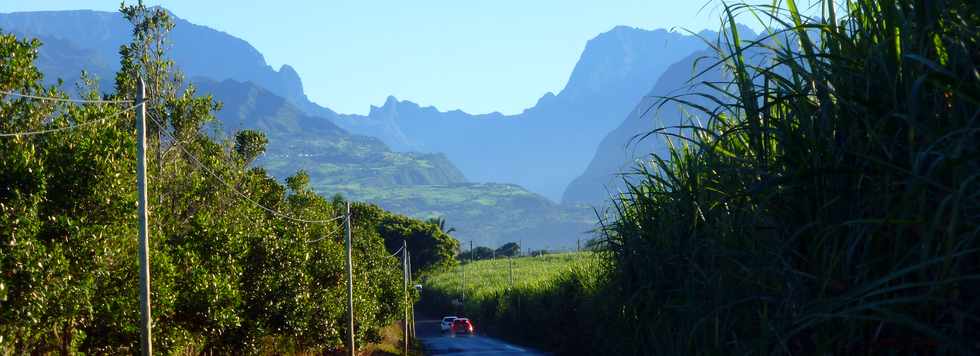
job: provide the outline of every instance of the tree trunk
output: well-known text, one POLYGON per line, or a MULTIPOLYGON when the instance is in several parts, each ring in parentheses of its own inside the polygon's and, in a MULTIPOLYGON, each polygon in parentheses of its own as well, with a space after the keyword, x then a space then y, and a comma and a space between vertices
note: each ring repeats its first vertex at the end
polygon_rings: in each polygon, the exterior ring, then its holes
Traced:
POLYGON ((62 329, 62 343, 60 351, 62 355, 66 356, 71 354, 71 346, 73 339, 73 334, 71 324, 71 322, 66 322, 62 329))

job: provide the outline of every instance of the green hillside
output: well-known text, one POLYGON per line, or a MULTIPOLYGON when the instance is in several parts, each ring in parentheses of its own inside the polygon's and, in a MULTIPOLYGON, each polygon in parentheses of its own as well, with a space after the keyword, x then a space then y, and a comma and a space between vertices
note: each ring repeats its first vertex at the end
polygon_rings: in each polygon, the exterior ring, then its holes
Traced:
POLYGON ((589 207, 571 207, 558 205, 517 185, 490 183, 455 183, 444 185, 391 186, 383 187, 356 182, 351 184, 321 186, 314 188, 322 194, 338 193, 378 204, 386 209, 421 218, 441 216, 447 219, 449 226, 456 228, 455 236, 462 241, 473 241, 478 245, 498 246, 506 242, 523 241, 525 247, 558 249, 575 246, 576 239, 585 239, 584 234, 593 228, 594 213, 589 207))
POLYGON ((270 142, 266 153, 256 162, 277 177, 283 178, 303 168, 309 173, 313 186, 319 188, 340 184, 349 184, 353 182, 374 186, 431 184, 447 184, 466 181, 461 173, 441 154, 398 153, 392 151, 378 139, 366 136, 352 135, 323 118, 306 115, 284 99, 251 83, 244 83, 228 80, 221 82, 198 80, 199 92, 211 94, 223 102, 223 108, 217 115, 225 132, 230 133, 239 129, 257 129, 267 133, 270 142))
POLYGON ((483 245, 497 245, 511 241, 526 241, 525 246, 533 248, 558 248, 574 246, 576 240, 593 227, 593 214, 590 208, 560 206, 517 185, 489 183, 468 183, 460 171, 442 153, 394 152, 378 138, 351 134, 335 125, 328 119, 306 115, 284 99, 253 84, 228 80, 220 82, 198 79, 198 92, 211 94, 223 103, 223 108, 216 115, 220 122, 219 134, 227 135, 241 129, 257 129, 265 132, 269 139, 268 151, 255 162, 280 180, 304 169, 309 175, 312 189, 326 196, 340 194, 353 200, 370 202, 399 213, 421 218, 443 216, 456 231, 454 236, 462 241, 471 241, 483 245))

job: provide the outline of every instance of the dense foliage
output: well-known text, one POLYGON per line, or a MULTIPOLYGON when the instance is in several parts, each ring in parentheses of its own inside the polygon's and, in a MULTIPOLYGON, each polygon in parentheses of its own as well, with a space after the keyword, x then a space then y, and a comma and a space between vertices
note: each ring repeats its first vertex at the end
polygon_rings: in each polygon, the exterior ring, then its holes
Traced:
POLYGON ((817 1, 820 18, 807 18, 792 1, 771 8, 736 5, 725 8, 727 31, 714 43, 718 60, 703 73, 722 70, 728 79, 720 81, 697 76, 691 81, 704 90, 690 96, 663 98, 664 105, 683 105, 691 116, 689 126, 654 132, 648 140, 666 133, 672 148, 667 156, 654 156, 616 201, 612 218, 604 222, 600 264, 594 271, 567 273, 539 294, 538 314, 521 314, 521 322, 508 323, 506 298, 492 304, 471 300, 464 307, 505 325, 548 325, 522 335, 567 354, 668 355, 765 355, 980 354, 980 155, 980 9, 973 1, 823 1, 817 1), (742 15, 759 17, 768 31, 759 39, 740 38, 734 19, 742 15), (561 329, 563 342, 555 343, 550 327, 561 329))
MULTIPOLYGON (((137 5, 121 9, 134 26, 133 43, 121 48, 122 68, 116 77, 115 94, 101 95, 90 79, 78 86, 84 99, 133 100, 137 75, 147 82, 147 159, 154 347, 160 351, 241 353, 342 349, 346 328, 346 282, 342 219, 312 224, 286 219, 282 215, 309 220, 328 220, 344 214, 347 203, 341 199, 328 200, 308 190, 309 179, 302 172, 288 179, 288 189, 260 169, 248 166, 264 151, 267 139, 258 131, 241 131, 233 141, 217 141, 201 132, 221 105, 183 82, 166 53, 166 33, 173 26, 166 12, 137 5), (256 202, 276 212, 257 207, 256 202)), ((0 101, 0 133, 11 133, 79 126, 73 129, 37 135, 0 137, 0 352, 134 353, 139 343, 135 130, 132 103, 73 104, 7 96, 0 101)), ((356 203, 352 206, 355 324, 357 343, 378 339, 378 331, 400 316, 404 301, 400 263, 385 247, 407 238, 417 256, 425 257, 424 267, 449 264, 457 243, 432 225, 385 212, 374 206, 356 203)), ((41 86, 42 74, 34 67, 39 43, 0 33, 0 90, 43 96, 68 98, 64 92, 41 86)))
POLYGON ((675 136, 669 157, 655 157, 653 166, 640 172, 642 180, 617 202, 617 218, 607 225, 605 242, 613 263, 610 291, 621 310, 611 310, 610 336, 599 343, 616 354, 977 354, 980 335, 980 267, 977 250, 980 233, 980 72, 980 9, 975 1, 853 1, 845 3, 824 0, 820 19, 807 19, 791 0, 782 8, 728 7, 726 23, 732 25, 716 48, 730 80, 700 94, 714 105, 696 105, 690 96, 665 99, 688 106, 693 116, 686 136, 675 136), (733 18, 750 11, 772 25, 761 39, 741 39, 733 18))

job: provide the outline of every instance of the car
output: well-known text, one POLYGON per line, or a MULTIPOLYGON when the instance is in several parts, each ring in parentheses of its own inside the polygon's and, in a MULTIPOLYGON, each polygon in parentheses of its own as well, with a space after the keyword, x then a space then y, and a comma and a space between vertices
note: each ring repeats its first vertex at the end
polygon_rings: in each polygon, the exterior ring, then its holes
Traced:
POLYGON ((453 334, 458 333, 467 333, 473 336, 474 332, 474 328, 470 320, 466 318, 455 318, 452 323, 451 329, 450 329, 453 334))
POLYGON ((440 325, 441 331, 444 332, 450 331, 453 321, 458 318, 455 316, 446 316, 444 317, 443 317, 440 325))

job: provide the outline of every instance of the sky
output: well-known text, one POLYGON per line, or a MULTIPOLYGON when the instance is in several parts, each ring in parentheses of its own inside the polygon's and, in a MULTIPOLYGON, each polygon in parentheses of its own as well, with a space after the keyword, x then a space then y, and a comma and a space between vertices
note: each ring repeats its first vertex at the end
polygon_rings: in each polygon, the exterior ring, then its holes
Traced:
MULTIPOLYGON (((287 63, 298 71, 310 100, 342 113, 367 113, 371 105, 382 105, 388 95, 445 110, 459 109, 476 114, 497 111, 507 114, 518 113, 531 106, 546 92, 557 93, 562 89, 588 40, 619 25, 650 29, 662 28, 697 32, 703 29, 718 30, 720 2, 715 0, 416 0, 412 1, 364 0, 275 0, 172 0, 145 2, 150 5, 163 5, 182 19, 229 33, 245 40, 258 49, 275 69, 287 63)), ((120 0, 0 0, 0 12, 82 9, 117 11, 120 0)))

